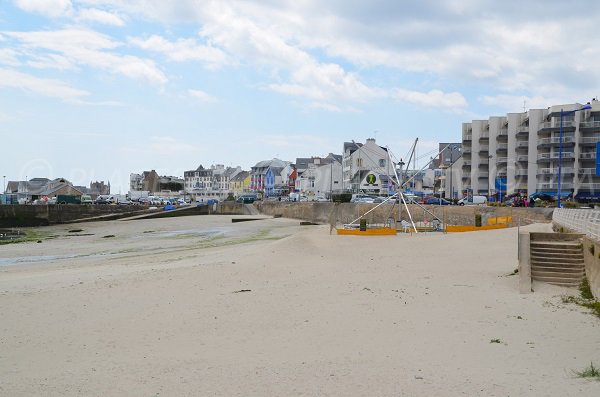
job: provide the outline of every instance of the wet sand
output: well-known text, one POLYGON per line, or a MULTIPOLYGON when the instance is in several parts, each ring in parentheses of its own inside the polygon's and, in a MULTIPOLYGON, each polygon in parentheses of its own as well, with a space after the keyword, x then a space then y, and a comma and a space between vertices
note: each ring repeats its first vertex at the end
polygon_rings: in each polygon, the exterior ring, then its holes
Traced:
POLYGON ((330 236, 328 226, 300 226, 297 220, 273 219, 232 224, 227 216, 201 216, 167 219, 101 222, 43 228, 53 238, 40 243, 0 245, 0 396, 94 396, 292 396, 299 395, 374 396, 402 395, 533 396, 600 396, 600 383, 577 378, 572 373, 600 360, 600 321, 578 307, 561 303, 561 294, 577 294, 576 290, 534 283, 535 294, 519 295, 517 276, 508 276, 516 267, 517 229, 458 234, 424 234, 389 237, 330 236))

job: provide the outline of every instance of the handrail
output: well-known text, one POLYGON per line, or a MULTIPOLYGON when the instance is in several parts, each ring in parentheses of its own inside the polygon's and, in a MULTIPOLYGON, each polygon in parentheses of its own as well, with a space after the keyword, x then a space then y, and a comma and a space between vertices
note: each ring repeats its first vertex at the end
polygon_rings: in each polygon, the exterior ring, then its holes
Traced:
POLYGON ((586 235, 595 241, 600 242, 600 211, 591 209, 576 209, 558 208, 553 211, 552 222, 566 228, 574 232, 578 232, 586 235))

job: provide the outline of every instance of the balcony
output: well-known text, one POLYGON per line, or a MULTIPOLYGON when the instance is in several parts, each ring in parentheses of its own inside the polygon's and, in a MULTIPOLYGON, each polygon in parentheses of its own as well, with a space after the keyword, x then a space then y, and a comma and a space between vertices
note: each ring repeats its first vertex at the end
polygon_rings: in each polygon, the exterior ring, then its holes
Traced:
POLYGON ((515 189, 518 190, 527 190, 528 188, 528 187, 527 183, 518 183, 515 185, 515 189))
POLYGON ((505 171, 498 171, 497 173, 497 177, 501 177, 502 178, 507 176, 507 172, 505 171))
MULTIPOLYGON (((553 129, 560 130, 560 120, 557 118, 551 121, 542 123, 540 127, 547 130, 549 129, 553 129)), ((566 129, 572 129, 576 127, 576 125, 575 121, 571 120, 563 120, 563 130, 566 129)))
POLYGON ((507 157, 498 157, 496 161, 496 164, 506 164, 507 162, 507 157))
POLYGON ((519 149, 528 149, 529 147, 529 142, 527 141, 518 141, 516 144, 516 148, 519 149))
POLYGON ((505 151, 508 149, 508 143, 497 143, 496 152, 505 151))
MULTIPOLYGON (((557 175, 558 173, 558 168, 539 168, 537 172, 538 175, 557 175)), ((575 172, 575 168, 569 167, 561 167, 561 171, 563 175, 568 174, 574 174, 575 172)))
POLYGON ((479 171, 478 174, 478 179, 488 179, 489 177, 489 172, 485 171, 479 171))
POLYGON ((472 134, 467 134, 463 135, 463 141, 471 141, 472 139, 472 134))
POLYGON ((470 147, 464 147, 463 145, 462 151, 463 155, 466 154, 470 154, 472 152, 472 148, 470 147))
POLYGON ((528 155, 518 155, 520 156, 516 156, 516 162, 528 162, 528 155))
POLYGON ((596 143, 600 142, 600 136, 595 136, 593 137, 581 137, 579 141, 580 144, 585 145, 592 145, 590 146, 596 145, 596 143))
MULTIPOLYGON (((558 189, 558 183, 540 183, 536 185, 538 190, 539 189, 558 189)), ((561 190, 572 189, 574 186, 574 184, 569 182, 564 182, 562 183, 561 184, 561 190)))
POLYGON ((529 133, 529 126, 517 126, 516 131, 516 135, 519 136, 528 135, 529 133))
POLYGON ((593 152, 580 153, 579 158, 584 160, 586 159, 595 160, 596 158, 596 153, 595 151, 593 152))
POLYGON ((593 191, 600 190, 600 183, 581 183, 580 185, 580 189, 583 190, 588 190, 593 191))
POLYGON ((586 122, 582 122, 578 125, 580 125, 580 129, 600 129, 600 121, 588 121, 586 122))
MULTIPOLYGON (((549 138, 542 138, 538 140, 537 145, 539 147, 545 145, 559 145, 560 143, 560 137, 551 137, 549 138)), ((573 145, 575 142, 575 137, 573 136, 563 136, 563 137, 562 141, 563 145, 573 145)))
POLYGON ((486 140, 490 139, 489 138, 489 131, 482 131, 480 135, 479 136, 479 141, 486 140))
POLYGON ((590 176, 595 176, 596 170, 596 168, 579 168, 578 170, 578 174, 581 176, 587 176, 592 175, 590 176))
POLYGON ((515 176, 523 177, 524 176, 528 176, 528 171, 525 169, 515 170, 515 176))
POLYGON ((506 127, 501 128, 498 132, 498 135, 496 136, 507 136, 508 134, 508 128, 506 127))
POLYGON ((489 150, 489 145, 480 145, 480 152, 488 152, 489 150))
MULTIPOLYGON (((544 153, 538 154, 537 158, 538 160, 555 159, 559 159, 559 152, 555 152, 551 153, 544 153)), ((563 152, 562 155, 562 159, 573 159, 576 157, 575 156, 574 152, 563 152)), ((595 157, 595 153, 593 153, 594 155, 595 157)))

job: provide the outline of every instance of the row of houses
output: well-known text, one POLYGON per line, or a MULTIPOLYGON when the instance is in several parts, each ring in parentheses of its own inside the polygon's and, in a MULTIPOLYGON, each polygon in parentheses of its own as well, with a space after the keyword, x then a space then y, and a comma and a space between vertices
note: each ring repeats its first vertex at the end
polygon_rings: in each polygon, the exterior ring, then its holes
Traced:
POLYGON ((393 191, 394 187, 389 176, 393 175, 396 164, 391 161, 387 148, 378 145, 374 139, 370 138, 364 143, 344 142, 342 155, 330 153, 324 157, 316 156, 296 158, 295 162, 275 158, 258 162, 249 170, 244 170, 240 167, 228 167, 218 164, 207 167, 200 165, 195 169, 184 172, 183 179, 158 175, 155 170, 145 171, 140 174, 130 174, 130 190, 135 191, 147 191, 156 193, 175 190, 164 188, 169 183, 181 183, 180 193, 200 201, 209 198, 225 199, 251 193, 269 197, 287 196, 291 193, 298 193, 309 196, 329 198, 333 192, 343 191, 352 192, 362 191, 377 194, 387 194, 393 191))
POLYGON ((56 197, 60 195, 69 195, 80 196, 85 194, 90 195, 93 200, 100 195, 110 194, 110 181, 106 184, 102 181, 90 182, 89 187, 83 186, 76 186, 71 182, 64 178, 49 179, 47 178, 38 177, 20 181, 9 181, 4 188, 3 200, 8 202, 8 197, 13 202, 19 202, 21 203, 32 202, 39 199, 56 197))

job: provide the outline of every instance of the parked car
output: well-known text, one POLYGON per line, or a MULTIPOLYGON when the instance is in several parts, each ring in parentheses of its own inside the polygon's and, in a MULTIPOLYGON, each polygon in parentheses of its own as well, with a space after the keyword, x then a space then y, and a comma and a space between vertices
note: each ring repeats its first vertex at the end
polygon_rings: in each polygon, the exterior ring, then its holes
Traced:
POLYGON ((474 195, 472 196, 464 197, 464 198, 458 201, 458 205, 475 205, 484 204, 487 202, 487 198, 484 196, 480 196, 474 195))
POLYGON ((353 194, 351 200, 349 201, 353 203, 355 202, 373 202, 370 200, 374 200, 374 198, 366 194, 353 194))
POLYGON ((451 205, 452 203, 446 199, 440 198, 431 197, 427 199, 426 200, 425 204, 432 205, 451 205))
POLYGON ((82 195, 80 200, 81 204, 93 204, 93 201, 90 195, 85 194, 83 195, 82 195))
POLYGON ((257 198, 255 195, 240 195, 236 201, 236 202, 246 204, 251 204, 258 199, 257 198))
POLYGON ((355 203, 374 203, 375 198, 368 196, 366 197, 361 197, 356 200, 355 203))
POLYGON ((113 200, 111 195, 99 195, 94 202, 96 204, 111 204, 113 200))
POLYGON ((383 203, 383 202, 391 204, 397 203, 396 202, 397 199, 395 198, 388 199, 388 197, 376 197, 375 199, 374 197, 373 203, 383 203))

